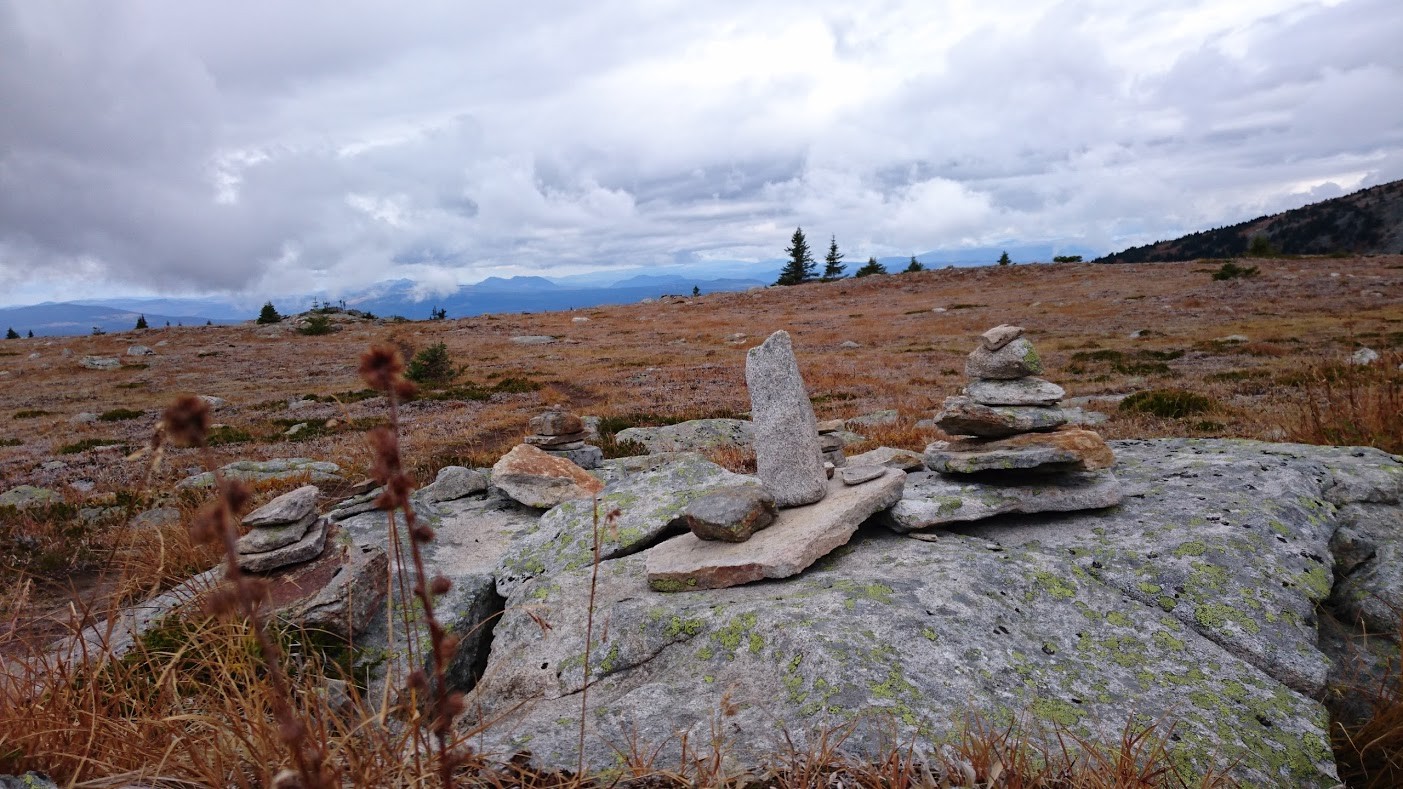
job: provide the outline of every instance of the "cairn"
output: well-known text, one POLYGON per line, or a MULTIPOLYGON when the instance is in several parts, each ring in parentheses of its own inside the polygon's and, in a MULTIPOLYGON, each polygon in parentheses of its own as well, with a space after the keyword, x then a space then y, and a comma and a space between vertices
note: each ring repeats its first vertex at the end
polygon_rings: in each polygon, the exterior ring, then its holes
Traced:
POLYGON ((318 515, 316 506, 320 491, 316 486, 307 485, 277 497, 245 517, 242 524, 250 529, 237 542, 238 563, 242 571, 254 573, 267 573, 287 566, 313 560, 321 554, 327 542, 328 521, 318 515))
POLYGON ((598 468, 604 458, 601 448, 584 443, 589 435, 583 421, 578 415, 558 409, 552 409, 531 418, 529 425, 532 432, 524 437, 524 442, 552 455, 566 459, 586 470, 598 468))
POLYGON ((1043 363, 1021 327, 1002 324, 982 334, 979 346, 967 357, 966 374, 970 380, 962 395, 947 398, 936 418, 936 426, 959 439, 930 443, 924 455, 926 467, 936 473, 1002 487, 1009 492, 1025 486, 1030 494, 1018 512, 1106 507, 1120 500, 1119 484, 1108 470, 1115 462, 1114 454, 1096 432, 1067 426, 1068 414, 1059 407, 1064 388, 1042 378, 1043 363), (1075 506, 1047 494, 1049 487, 1099 491, 1097 496, 1067 499, 1079 503, 1075 506))

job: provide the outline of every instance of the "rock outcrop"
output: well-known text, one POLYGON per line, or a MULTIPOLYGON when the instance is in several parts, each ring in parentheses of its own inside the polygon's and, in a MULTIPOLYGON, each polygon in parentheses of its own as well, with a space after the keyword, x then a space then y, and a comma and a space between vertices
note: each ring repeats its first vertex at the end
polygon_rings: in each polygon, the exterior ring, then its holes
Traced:
MULTIPOLYGON (((1396 518, 1403 493, 1403 460, 1375 451, 1205 440, 1113 441, 1127 497, 1115 508, 989 520, 943 534, 939 542, 920 542, 870 527, 799 576, 754 585, 660 595, 648 593, 649 564, 668 544, 603 562, 598 573, 586 762, 600 769, 614 764, 616 749, 635 741, 659 748, 658 765, 679 757, 679 736, 704 742, 725 698, 733 707, 724 719, 734 757, 742 761, 782 747, 780 731, 802 746, 825 727, 855 726, 843 748, 856 753, 913 734, 922 749, 953 729, 952 710, 972 712, 1001 723, 1025 712, 1094 740, 1115 741, 1130 715, 1176 722, 1173 757, 1191 770, 1224 769, 1247 785, 1333 786, 1336 781, 1323 698, 1330 662, 1317 646, 1315 611, 1331 594, 1330 542, 1350 507, 1371 506, 1396 518)), ((469 701, 484 717, 503 716, 484 736, 483 747, 506 756, 527 747, 538 764, 569 768, 575 765, 589 566, 537 575, 513 589, 496 629, 487 670, 469 701)), ((778 529, 778 523, 743 544, 722 547, 744 550, 778 529)))

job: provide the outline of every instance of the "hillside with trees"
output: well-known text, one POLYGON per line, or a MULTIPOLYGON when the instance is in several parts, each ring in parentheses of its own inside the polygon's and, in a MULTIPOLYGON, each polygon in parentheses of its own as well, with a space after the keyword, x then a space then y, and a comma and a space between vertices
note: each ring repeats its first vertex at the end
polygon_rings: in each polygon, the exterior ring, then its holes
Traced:
POLYGON ((1403 250, 1403 181, 1394 181, 1340 197, 1225 227, 1193 233, 1180 238, 1132 248, 1100 258, 1095 262, 1110 263, 1155 262, 1234 257, 1246 255, 1261 257, 1273 255, 1396 254, 1403 250))

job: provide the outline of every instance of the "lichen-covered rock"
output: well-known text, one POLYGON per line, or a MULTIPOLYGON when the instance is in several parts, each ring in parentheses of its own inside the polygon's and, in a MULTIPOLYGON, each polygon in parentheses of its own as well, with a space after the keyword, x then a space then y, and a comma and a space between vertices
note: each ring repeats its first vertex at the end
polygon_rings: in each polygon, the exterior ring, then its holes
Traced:
POLYGON ((1017 475, 949 476, 928 471, 910 474, 903 497, 884 517, 884 522, 895 531, 904 532, 976 521, 1000 515, 1075 511, 1110 507, 1120 502, 1123 496, 1122 485, 1110 471, 1046 475, 1021 474, 1017 475))
POLYGON ((981 346, 988 351, 996 351, 1023 335, 1024 331, 1022 327, 1006 324, 1001 324, 984 332, 981 336, 981 346))
POLYGON ((604 460, 603 450, 598 447, 586 444, 548 448, 544 450, 550 454, 564 458, 574 463, 583 469, 589 470, 598 469, 604 460))
POLYGON ((238 554, 238 563, 241 570, 250 573, 265 573, 288 566, 312 560, 320 555, 325 547, 329 521, 318 518, 313 523, 304 536, 290 544, 263 552, 238 554))
POLYGON ((773 497, 760 486, 745 485, 729 488, 717 489, 691 502, 684 510, 684 516, 689 530, 700 539, 730 542, 745 542, 756 532, 770 525, 774 520, 777 510, 773 497))
POLYGON ((620 443, 629 442, 640 444, 650 453, 673 452, 694 452, 717 448, 751 448, 753 439, 752 426, 748 420, 717 418, 692 420, 671 425, 654 427, 632 427, 619 431, 614 438, 620 443))
MULTIPOLYGON (((645 555, 605 561, 599 569, 590 664, 590 709, 585 758, 595 769, 614 766, 617 749, 635 743, 658 750, 658 764, 676 763, 683 732, 690 743, 706 740, 726 698, 732 706, 724 718, 733 757, 743 764, 775 749, 769 736, 779 727, 803 749, 826 727, 855 726, 839 749, 860 755, 898 737, 929 748, 958 725, 953 710, 981 715, 1000 726, 1025 713, 1091 740, 1115 743, 1130 716, 1174 725, 1169 757, 1193 774, 1216 768, 1248 786, 1330 787, 1337 783, 1321 692, 1327 661, 1318 648, 1314 611, 1330 592, 1328 539, 1340 522, 1326 489, 1384 506, 1400 461, 1382 453, 1240 442, 1176 440, 1112 442, 1129 495, 1117 509, 984 522, 924 543, 870 528, 798 577, 756 585, 664 595, 648 593, 645 555)), ((505 716, 483 735, 484 751, 511 754, 528 747, 540 765, 573 769, 575 759, 590 570, 585 566, 530 581, 498 624, 487 676, 468 700, 484 717, 505 716)))
POLYGON ((262 526, 252 529, 237 540, 236 547, 240 554, 252 554, 261 553, 284 547, 302 539, 311 527, 318 519, 318 514, 311 512, 297 522, 262 526))
POLYGON ((684 511, 691 502, 719 488, 761 485, 755 478, 733 473, 693 453, 683 453, 648 470, 623 475, 600 492, 597 512, 592 501, 567 501, 545 513, 538 523, 516 539, 500 560, 496 582, 499 593, 506 598, 527 579, 539 576, 553 576, 563 571, 589 566, 593 560, 593 538, 597 524, 601 558, 608 559, 637 552, 668 535, 685 531, 684 511))
POLYGON ((0 493, 0 507, 13 507, 17 509, 23 509, 31 506, 61 502, 63 497, 55 491, 31 485, 18 485, 0 493))
POLYGON ((759 346, 749 349, 746 361, 746 379, 751 399, 754 440, 758 476, 775 497, 779 507, 799 506, 819 501, 828 490, 823 457, 819 447, 816 419, 797 364, 789 335, 784 331, 776 331, 759 346))
MULTIPOLYGON (((304 458, 290 458, 261 461, 246 460, 234 462, 221 467, 220 471, 227 478, 250 482, 267 482, 303 479, 312 484, 342 482, 341 468, 335 463, 304 458)), ((197 488, 212 487, 216 481, 213 472, 204 472, 187 478, 178 483, 177 488, 197 488)))
POLYGON ((1114 454, 1098 434, 1087 430, 1063 428, 1049 433, 1028 433, 1004 439, 969 439, 946 442, 938 441, 927 446, 924 458, 927 469, 948 474, 966 474, 995 470, 1032 469, 1052 471, 1092 471, 1110 468, 1114 463, 1114 454))
POLYGON ((985 406, 965 396, 954 396, 945 398, 942 409, 936 416, 936 425, 949 435, 967 435, 994 438, 1016 435, 1021 433, 1052 430, 1068 422, 1066 414, 1058 408, 1031 406, 985 406))
POLYGON ((971 352, 966 361, 966 376, 970 379, 996 379, 1003 380, 1043 374, 1043 365, 1039 356, 1030 341, 1023 337, 1018 337, 996 350, 988 350, 982 343, 971 352))
POLYGON ((374 619, 383 618, 386 595, 385 583, 388 560, 386 549, 379 544, 367 543, 347 547, 345 560, 325 585, 304 601, 300 601, 288 618, 302 627, 327 633, 349 642, 365 631, 374 619))

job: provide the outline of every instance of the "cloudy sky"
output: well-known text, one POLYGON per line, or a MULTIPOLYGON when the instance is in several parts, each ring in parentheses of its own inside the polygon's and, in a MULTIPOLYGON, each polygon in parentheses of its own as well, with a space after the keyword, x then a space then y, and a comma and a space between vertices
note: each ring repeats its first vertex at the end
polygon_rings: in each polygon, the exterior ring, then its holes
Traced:
POLYGON ((643 0, 527 0, 523 2, 299 0, 0 0, 0 304, 115 293, 287 293, 343 290, 398 276, 443 288, 493 275, 576 273, 597 268, 779 258, 796 224, 823 244, 834 234, 851 259, 971 246, 1050 242, 1109 251, 1251 217, 1403 177, 1403 3, 1398 0, 643 0))

